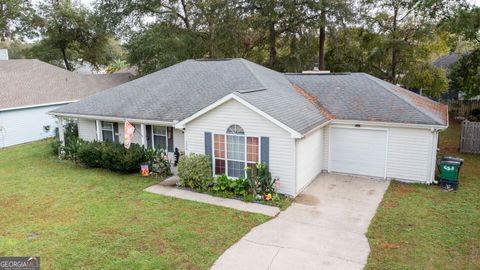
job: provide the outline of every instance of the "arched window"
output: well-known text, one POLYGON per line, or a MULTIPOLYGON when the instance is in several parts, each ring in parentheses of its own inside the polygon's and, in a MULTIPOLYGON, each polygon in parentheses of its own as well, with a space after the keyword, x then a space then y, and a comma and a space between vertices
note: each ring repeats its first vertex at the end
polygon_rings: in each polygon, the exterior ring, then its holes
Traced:
POLYGON ((242 128, 238 125, 231 125, 227 130, 227 134, 243 135, 245 134, 243 128, 242 128))
POLYGON ((245 166, 252 166, 258 162, 259 141, 259 137, 247 137, 244 130, 241 126, 233 124, 226 131, 226 135, 222 134, 214 134, 214 167, 216 175, 220 175, 225 174, 230 177, 236 177, 245 176, 245 166))

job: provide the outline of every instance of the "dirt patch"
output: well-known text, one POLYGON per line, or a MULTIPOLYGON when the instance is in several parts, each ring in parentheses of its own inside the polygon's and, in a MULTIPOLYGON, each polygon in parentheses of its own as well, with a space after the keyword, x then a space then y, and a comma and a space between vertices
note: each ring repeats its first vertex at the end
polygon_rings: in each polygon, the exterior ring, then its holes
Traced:
POLYGON ((387 202, 383 204, 383 208, 388 209, 396 208, 398 205, 397 203, 393 202, 387 202))
POLYGON ((400 248, 400 244, 387 242, 384 242, 380 244, 380 248, 385 250, 389 250, 396 249, 400 248))
POLYGON ((369 190, 367 194, 370 196, 375 194, 375 190, 371 189, 372 190, 369 190))
POLYGON ((308 205, 316 205, 319 203, 319 199, 316 197, 312 195, 304 194, 298 195, 294 202, 301 204, 308 205))
POLYGON ((393 190, 393 194, 397 197, 402 197, 410 193, 416 192, 416 189, 412 186, 408 184, 401 183, 397 183, 394 187, 393 190))

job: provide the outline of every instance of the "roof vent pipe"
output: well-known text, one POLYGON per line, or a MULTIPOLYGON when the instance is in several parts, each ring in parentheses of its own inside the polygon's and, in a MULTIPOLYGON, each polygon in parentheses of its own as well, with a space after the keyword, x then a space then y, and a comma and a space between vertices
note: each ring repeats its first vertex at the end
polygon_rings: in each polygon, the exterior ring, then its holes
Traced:
POLYGON ((8 49, 0 49, 0 60, 9 60, 8 51, 8 49))

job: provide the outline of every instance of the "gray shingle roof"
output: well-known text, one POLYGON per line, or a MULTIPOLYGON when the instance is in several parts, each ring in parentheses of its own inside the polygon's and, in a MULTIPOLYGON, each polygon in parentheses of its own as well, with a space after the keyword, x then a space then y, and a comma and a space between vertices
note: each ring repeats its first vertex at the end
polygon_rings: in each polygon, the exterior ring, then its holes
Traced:
POLYGON ((20 60, 8 60, 0 61, 0 109, 27 106, 50 103, 78 100, 94 94, 98 92, 126 82, 130 79, 131 75, 125 73, 121 74, 103 75, 80 75, 49 64, 38 60, 30 59, 22 59, 20 60))
POLYGON ((464 54, 454 53, 449 53, 451 54, 441 56, 432 62, 432 65, 436 67, 443 68, 447 69, 448 68, 456 63, 464 54))
POLYGON ((341 119, 439 125, 443 120, 443 105, 417 95, 411 96, 410 92, 363 73, 358 73, 343 75, 332 74, 320 75, 284 74, 277 72, 243 59, 224 59, 222 60, 188 60, 137 79, 104 91, 75 103, 64 106, 53 111, 53 113, 99 116, 172 122, 185 119, 229 94, 233 93, 267 114, 299 133, 304 134, 313 128, 333 118, 341 119))
POLYGON ((290 83, 282 74, 243 59, 229 59, 227 60, 188 60, 89 97, 79 102, 62 107, 53 111, 58 113, 92 115, 163 121, 179 121, 184 119, 229 94, 234 93, 245 100, 289 127, 301 133, 307 130, 313 125, 319 124, 327 120, 314 106, 295 91, 290 83))
POLYGON ((311 94, 316 97, 321 106, 333 114, 336 119, 403 123, 435 125, 446 125, 446 106, 402 88, 364 73, 347 73, 345 74, 285 74, 289 81, 301 87, 311 94))

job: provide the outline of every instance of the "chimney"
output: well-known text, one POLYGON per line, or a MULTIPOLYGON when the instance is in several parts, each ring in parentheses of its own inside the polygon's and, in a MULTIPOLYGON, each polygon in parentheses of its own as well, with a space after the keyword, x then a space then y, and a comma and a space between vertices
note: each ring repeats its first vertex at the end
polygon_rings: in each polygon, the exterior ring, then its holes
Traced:
POLYGON ((8 49, 0 49, 0 60, 9 60, 8 53, 8 49))
POLYGON ((318 63, 315 63, 313 69, 313 70, 302 71, 303 74, 323 74, 330 73, 330 71, 326 70, 319 70, 318 63))

